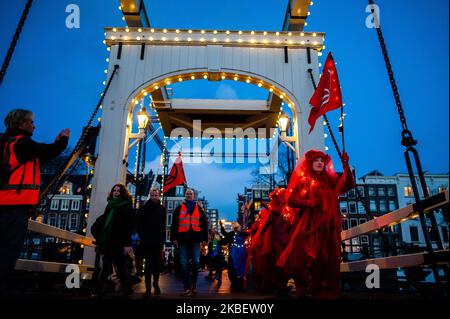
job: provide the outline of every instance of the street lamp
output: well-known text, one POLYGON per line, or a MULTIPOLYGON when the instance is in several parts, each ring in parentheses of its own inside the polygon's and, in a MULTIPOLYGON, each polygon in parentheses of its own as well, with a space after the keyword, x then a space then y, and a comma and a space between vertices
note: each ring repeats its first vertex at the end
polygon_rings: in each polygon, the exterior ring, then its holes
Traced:
POLYGON ((138 127, 140 132, 146 129, 149 120, 149 116, 144 106, 142 106, 142 107, 138 113, 137 112, 138 123, 138 127))
POLYGON ((287 129, 290 119, 289 121, 289 118, 283 110, 279 118, 279 124, 281 132, 284 133, 288 130, 287 129))

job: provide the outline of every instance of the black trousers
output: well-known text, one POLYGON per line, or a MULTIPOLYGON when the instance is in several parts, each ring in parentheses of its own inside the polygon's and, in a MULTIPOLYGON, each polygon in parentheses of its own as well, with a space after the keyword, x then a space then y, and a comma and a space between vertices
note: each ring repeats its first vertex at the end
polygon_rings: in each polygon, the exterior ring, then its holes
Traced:
POLYGON ((125 264, 125 256, 123 252, 123 248, 117 248, 119 249, 110 250, 106 252, 103 252, 102 258, 103 262, 103 265, 100 272, 99 281, 97 287, 97 293, 102 293, 103 287, 107 281, 108 277, 112 272, 112 267, 114 266, 123 290, 125 292, 132 289, 128 277, 125 264))
POLYGON ((140 247, 141 256, 145 261, 145 270, 144 268, 146 290, 150 291, 152 284, 151 280, 153 275, 153 287, 158 286, 159 284, 159 278, 161 270, 161 258, 162 246, 158 245, 144 245, 140 247))
POLYGON ((28 222, 30 207, 17 205, 18 206, 0 206, 0 294, 5 292, 7 280, 14 270, 16 262, 20 255, 22 249, 28 226, 28 222))

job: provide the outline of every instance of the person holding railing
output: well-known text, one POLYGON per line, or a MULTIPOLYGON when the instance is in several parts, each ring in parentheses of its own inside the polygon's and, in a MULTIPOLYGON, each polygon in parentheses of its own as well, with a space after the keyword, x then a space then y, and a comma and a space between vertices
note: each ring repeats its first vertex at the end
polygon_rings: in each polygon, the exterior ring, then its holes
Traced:
POLYGON ((339 196, 345 193, 354 187, 354 180, 348 162, 348 156, 345 152, 342 157, 344 172, 340 177, 335 173, 329 156, 321 151, 309 150, 296 167, 288 184, 286 197, 289 207, 296 209, 298 214, 295 229, 288 245, 278 260, 277 265, 285 270, 287 274, 292 276, 295 281, 296 291, 299 297, 311 297, 321 299, 331 299, 338 298, 340 294, 341 234, 342 219, 339 209, 339 196))
POLYGON ((97 249, 97 253, 102 255, 103 263, 96 286, 96 290, 93 297, 97 297, 103 294, 103 289, 107 281, 108 277, 112 272, 112 267, 114 266, 122 287, 123 295, 128 296, 132 294, 133 290, 127 274, 125 263, 126 257, 131 251, 131 238, 133 230, 133 217, 132 198, 124 184, 116 184, 112 188, 108 197, 108 202, 104 214, 97 218, 91 229, 91 232, 96 240, 97 249))
POLYGON ((23 109, 16 109, 9 112, 4 120, 6 130, 4 134, 0 134, 0 294, 6 293, 6 281, 14 269, 16 262, 20 255, 28 226, 28 219, 38 203, 40 188, 40 163, 50 160, 61 154, 67 146, 70 133, 69 129, 62 130, 52 144, 38 143, 31 139, 35 129, 33 112, 23 109))

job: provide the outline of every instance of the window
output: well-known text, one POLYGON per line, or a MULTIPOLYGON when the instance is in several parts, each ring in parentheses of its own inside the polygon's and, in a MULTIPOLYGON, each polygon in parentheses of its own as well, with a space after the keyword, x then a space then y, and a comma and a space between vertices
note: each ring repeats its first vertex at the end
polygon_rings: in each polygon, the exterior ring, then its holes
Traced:
POLYGON ((368 236, 362 236, 360 237, 361 241, 361 244, 368 244, 368 236))
POLYGON ((176 186, 176 196, 184 196, 184 186, 176 186))
POLYGON ((443 192, 447 190, 447 186, 445 185, 441 185, 439 188, 439 192, 443 192))
POLYGON ((349 213, 351 214, 355 214, 357 213, 356 206, 356 202, 349 202, 349 213))
POLYGON ((78 218, 77 214, 71 214, 70 219, 70 226, 69 230, 72 231, 76 231, 78 227, 78 218))
POLYGON ((366 223, 367 221, 367 219, 365 218, 361 218, 360 217, 359 222, 360 225, 366 223))
POLYGON ((353 218, 351 219, 350 220, 350 227, 352 228, 358 226, 358 220, 353 218))
POLYGON ((74 211, 79 211, 80 209, 80 201, 78 200, 74 200, 72 201, 71 210, 74 211))
POLYGON ((372 212, 376 212, 377 210, 377 205, 375 200, 370 200, 370 211, 372 212))
POLYGON ((379 200, 379 206, 380 212, 387 212, 386 203, 386 201, 384 200, 379 200))
POLYGON ((393 197, 395 197, 395 188, 393 187, 387 187, 387 192, 388 196, 393 197))
POLYGON ((168 201, 167 205, 169 206, 167 208, 170 210, 174 209, 173 208, 173 201, 168 201))
POLYGON ((396 202, 393 200, 389 200, 389 211, 395 211, 397 208, 396 202))
POLYGON ((56 226, 56 214, 50 214, 48 222, 48 224, 52 226, 56 226))
POLYGON ((69 206, 70 202, 69 200, 61 200, 61 211, 67 211, 69 210, 69 206))
POLYGON ((413 190, 411 186, 408 186, 404 187, 404 196, 407 197, 412 197, 413 195, 413 190))
POLYGON ((355 191, 356 190, 352 189, 347 193, 348 197, 355 197, 355 191))
POLYGON ((369 196, 376 196, 375 187, 369 187, 368 190, 369 196))
POLYGON ((67 214, 61 214, 60 219, 59 228, 65 230, 67 227, 67 221, 68 217, 67 214))
POLYGON ((343 219, 342 222, 342 228, 343 230, 347 230, 348 228, 348 219, 343 219))
POLYGON ((254 193, 254 198, 261 198, 261 191, 257 190, 255 190, 254 193))
POLYGON ((166 230, 166 240, 170 240, 170 231, 168 230, 166 230))
POLYGON ((340 202, 340 210, 342 214, 344 214, 348 213, 347 202, 340 202))
POLYGON ((260 210, 261 208, 261 203, 259 202, 254 202, 254 209, 256 210, 260 210))
POLYGON ((365 195, 364 187, 362 186, 358 186, 357 189, 359 193, 360 196, 362 197, 366 196, 365 195))
POLYGON ((385 190, 385 188, 383 187, 378 187, 378 196, 384 196, 386 195, 385 190))
POLYGON ((169 228, 172 224, 172 214, 168 214, 167 217, 167 226, 169 226, 169 228))
POLYGON ((411 241, 416 242, 420 241, 419 240, 418 229, 416 226, 410 226, 410 235, 411 241))
POLYGON ((59 200, 55 199, 54 198, 51 202, 51 208, 49 209, 54 210, 58 210, 59 206, 59 200))
POLYGON ((447 227, 446 226, 442 226, 441 228, 442 234, 443 242, 448 243, 449 241, 449 232, 447 227))
POLYGON ((365 214, 366 212, 364 206, 362 202, 358 202, 357 204, 358 208, 358 213, 361 214, 365 214))

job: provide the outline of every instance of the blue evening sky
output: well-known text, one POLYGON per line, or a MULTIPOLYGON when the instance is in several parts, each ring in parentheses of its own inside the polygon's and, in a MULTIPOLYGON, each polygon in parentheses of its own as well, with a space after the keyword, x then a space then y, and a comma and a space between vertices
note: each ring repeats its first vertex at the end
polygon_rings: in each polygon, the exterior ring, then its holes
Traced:
MULTIPOLYGON (((51 142, 62 128, 69 127, 72 131, 71 145, 74 145, 98 100, 102 90, 108 53, 103 43, 103 27, 124 26, 116 0, 41 0, 34 3, 6 77, 0 89, 0 119, 12 108, 29 108, 35 112, 37 129, 34 136, 37 141, 51 142), (79 5, 81 12, 81 29, 70 29, 65 28, 66 6, 72 3, 79 5)), ((375 30, 365 27, 367 0, 342 1, 328 0, 315 0, 306 30, 326 32, 326 50, 322 58, 331 50, 337 62, 346 108, 346 147, 359 176, 376 168, 387 175, 406 171, 400 139, 401 128, 375 30)), ((425 170, 438 173, 448 173, 449 136, 448 125, 449 98, 448 1, 440 0, 421 1, 417 0, 379 0, 382 27, 387 43, 409 126, 419 143, 417 147, 420 152, 425 170)), ((146 0, 152 26, 156 28, 172 28, 254 30, 280 31, 288 0, 229 0, 225 1, 203 0, 172 0, 168 1, 146 0)), ((256 166, 246 164, 210 165, 188 164, 185 168, 189 184, 209 199, 211 207, 218 207, 222 216, 234 220, 237 207, 236 194, 252 183, 250 173, 256 166)), ((216 83, 194 82, 173 86, 174 97, 261 99, 267 97, 264 91, 247 85, 226 82, 216 83)), ((0 16, 0 54, 2 62, 26 0, 3 1, 0 16)), ((147 168, 156 168, 160 153, 155 144, 150 144, 147 168)), ((337 111, 330 115, 333 127, 337 129, 337 111)), ((331 141, 327 140, 331 155, 337 160, 331 141)))

